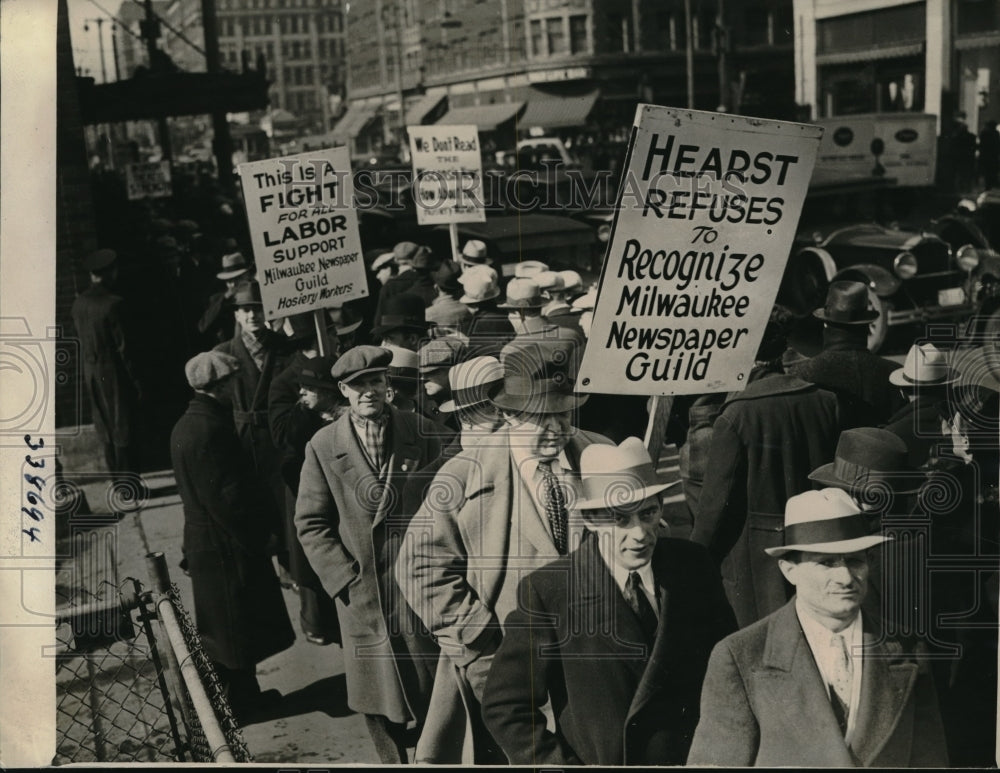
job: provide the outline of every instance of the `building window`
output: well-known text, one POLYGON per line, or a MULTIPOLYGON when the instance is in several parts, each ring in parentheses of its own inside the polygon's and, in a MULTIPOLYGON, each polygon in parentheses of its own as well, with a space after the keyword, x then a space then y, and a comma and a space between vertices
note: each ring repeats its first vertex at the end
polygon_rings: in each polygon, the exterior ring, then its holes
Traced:
POLYGON ((292 42, 292 53, 291 58, 297 60, 301 58, 301 42, 297 40, 292 42))
POLYGON ((542 24, 541 20, 532 20, 530 23, 531 49, 532 56, 543 56, 545 52, 544 49, 542 24))
POLYGON ((957 4, 957 21, 956 25, 958 34, 973 34, 1000 30, 1000 4, 989 0, 959 0, 957 4))
POLYGON ((876 112, 921 112, 924 107, 924 91, 923 84, 924 62, 922 56, 880 60, 844 65, 827 65, 819 68, 820 91, 823 117, 876 112))
POLYGON ((570 34, 570 49, 572 54, 589 53, 587 34, 587 15, 576 15, 569 18, 570 34))
POLYGON ((563 17, 551 17, 546 20, 546 29, 548 45, 548 54, 552 56, 567 54, 567 44, 563 17))
POLYGON ((610 52, 622 52, 626 51, 626 37, 627 33, 626 26, 627 23, 625 17, 620 13, 608 13, 606 16, 606 23, 605 27, 608 38, 608 43, 607 50, 610 52))
POLYGON ((910 42, 923 42, 926 34, 926 11, 924 3, 918 3, 817 20, 817 53, 826 53, 869 48, 876 46, 910 42))

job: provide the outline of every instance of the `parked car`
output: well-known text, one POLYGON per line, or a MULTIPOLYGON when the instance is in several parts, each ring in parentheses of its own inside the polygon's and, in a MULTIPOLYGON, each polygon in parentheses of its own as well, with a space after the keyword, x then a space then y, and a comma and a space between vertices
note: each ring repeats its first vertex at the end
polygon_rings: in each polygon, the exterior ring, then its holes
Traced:
POLYGON ((871 327, 868 347, 875 352, 882 346, 891 327, 941 320, 958 320, 970 316, 977 308, 977 295, 981 281, 983 249, 972 246, 955 250, 940 236, 930 231, 918 232, 891 228, 875 224, 855 224, 828 230, 817 230, 796 238, 779 291, 778 300, 803 316, 823 305, 828 284, 836 279, 852 279, 868 285, 871 307, 881 312, 871 327))

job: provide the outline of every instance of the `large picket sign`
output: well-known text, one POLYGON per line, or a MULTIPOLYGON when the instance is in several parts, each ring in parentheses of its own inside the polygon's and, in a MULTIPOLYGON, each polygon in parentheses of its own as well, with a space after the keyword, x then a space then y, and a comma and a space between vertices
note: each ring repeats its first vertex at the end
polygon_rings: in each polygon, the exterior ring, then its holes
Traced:
POLYGON ((241 178, 266 320, 334 306, 368 295, 357 217, 353 204, 353 184, 348 148, 340 147, 238 165, 238 173, 241 178))
POLYGON ((486 218, 484 205, 482 160, 477 127, 472 125, 407 126, 413 167, 413 192, 419 225, 467 222, 484 222, 486 218))
POLYGON ((823 130, 815 126, 646 105, 638 106, 590 335, 577 383, 579 391, 644 395, 675 395, 743 389, 782 277, 823 130))

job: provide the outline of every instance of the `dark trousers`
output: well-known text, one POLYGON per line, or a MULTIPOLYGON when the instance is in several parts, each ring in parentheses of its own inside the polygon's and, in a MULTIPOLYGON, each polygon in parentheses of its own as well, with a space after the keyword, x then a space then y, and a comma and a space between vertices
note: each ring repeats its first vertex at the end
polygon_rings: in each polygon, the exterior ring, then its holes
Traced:
POLYGON ((380 759, 383 764, 406 764, 408 760, 407 752, 408 740, 408 733, 405 725, 389 721, 385 716, 365 714, 365 719, 368 730, 380 759))
POLYGON ((259 696, 261 691, 256 675, 254 667, 242 669, 232 669, 216 662, 213 665, 230 706, 236 714, 249 708, 259 696))
POLYGON ((340 642, 339 617, 334 603, 322 589, 318 591, 312 588, 299 585, 299 596, 301 605, 300 614, 300 624, 303 632, 321 636, 332 641, 340 642))

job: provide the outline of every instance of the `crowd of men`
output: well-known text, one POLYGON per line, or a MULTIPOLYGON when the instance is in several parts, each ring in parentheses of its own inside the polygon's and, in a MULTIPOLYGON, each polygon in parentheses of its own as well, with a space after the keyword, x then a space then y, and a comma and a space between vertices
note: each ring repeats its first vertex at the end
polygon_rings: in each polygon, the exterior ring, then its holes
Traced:
MULTIPOLYGON (((763 333, 746 390, 675 399, 667 436, 679 446, 686 518, 665 518, 671 486, 656 473, 661 450, 644 447, 645 399, 577 393, 575 379, 597 297, 578 274, 524 260, 505 284, 484 243, 472 239, 450 258, 408 241, 367 255, 371 298, 267 323, 252 261, 236 250, 220 255, 217 294, 206 298, 198 328, 215 339, 183 367, 193 398, 170 438, 171 457, 184 509, 184 567, 191 577, 198 629, 238 718, 248 720, 282 696, 257 684, 256 665, 291 645, 297 634, 281 591, 282 579, 299 594, 298 628, 309 643, 342 647, 349 708, 363 715, 380 759, 386 763, 870 766, 992 765, 996 738, 998 497, 1000 353, 991 343, 918 342, 901 365, 868 352, 868 289, 855 282, 834 282, 816 317, 824 324, 820 353, 802 359, 788 349, 792 315, 776 306, 763 333)), ((75 308, 98 426, 112 471, 132 465, 119 426, 136 388, 118 326, 114 252, 101 250, 86 259, 93 284, 75 308)))

